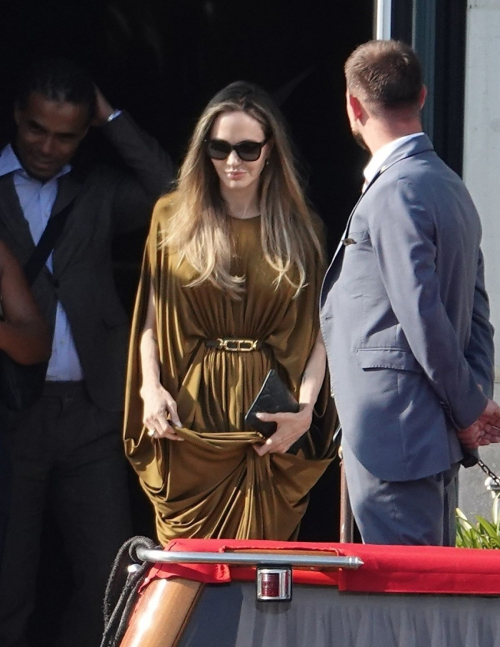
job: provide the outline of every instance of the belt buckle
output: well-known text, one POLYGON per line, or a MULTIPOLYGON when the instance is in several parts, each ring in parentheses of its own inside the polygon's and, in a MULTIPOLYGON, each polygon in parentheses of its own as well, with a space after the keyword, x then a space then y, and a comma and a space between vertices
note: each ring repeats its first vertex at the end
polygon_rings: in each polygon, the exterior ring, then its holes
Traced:
POLYGON ((231 352, 250 352, 256 350, 257 346, 257 341, 248 339, 225 339, 219 338, 219 348, 231 352))

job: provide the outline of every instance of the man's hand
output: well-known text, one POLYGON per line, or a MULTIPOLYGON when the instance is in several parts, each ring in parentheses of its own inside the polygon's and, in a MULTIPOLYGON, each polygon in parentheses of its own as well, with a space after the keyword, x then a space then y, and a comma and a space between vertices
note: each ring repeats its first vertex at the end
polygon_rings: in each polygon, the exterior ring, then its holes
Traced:
POLYGON ((476 421, 469 427, 465 429, 458 432, 458 437, 460 442, 462 446, 468 449, 477 449, 481 444, 482 432, 476 421))
POLYGON ((463 446, 469 449, 476 449, 481 446, 485 446, 494 443, 500 443, 500 407, 494 400, 488 400, 486 407, 480 417, 468 428, 458 432, 458 436, 460 441, 463 446))
POLYGON ((261 457, 268 453, 286 453, 291 446, 310 428, 312 420, 312 407, 303 405, 300 411, 296 413, 278 413, 274 414, 264 413, 258 413, 257 416, 262 420, 268 422, 277 422, 277 431, 271 436, 261 445, 253 445, 254 449, 261 457))
POLYGON ((101 126, 106 123, 108 119, 114 111, 113 107, 109 103, 105 98, 102 93, 97 86, 95 86, 96 98, 97 105, 96 106, 96 114, 94 119, 92 122, 92 126, 101 126))

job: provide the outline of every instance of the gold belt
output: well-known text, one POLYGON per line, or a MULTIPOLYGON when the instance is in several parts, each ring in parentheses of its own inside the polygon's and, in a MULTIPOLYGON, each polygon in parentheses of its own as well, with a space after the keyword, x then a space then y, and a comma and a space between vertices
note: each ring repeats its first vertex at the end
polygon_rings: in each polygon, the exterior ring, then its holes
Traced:
POLYGON ((208 347, 232 352, 250 352, 260 350, 263 344, 259 340, 245 339, 223 338, 218 338, 214 340, 206 340, 204 344, 208 347))

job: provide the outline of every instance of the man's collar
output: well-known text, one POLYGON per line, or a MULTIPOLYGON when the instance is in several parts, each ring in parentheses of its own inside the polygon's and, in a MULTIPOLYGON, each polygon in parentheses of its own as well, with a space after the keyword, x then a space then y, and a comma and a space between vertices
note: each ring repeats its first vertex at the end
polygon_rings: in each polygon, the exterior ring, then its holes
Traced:
POLYGON ((423 131, 398 138, 386 144, 376 151, 368 164, 364 170, 365 184, 367 187, 381 169, 386 161, 394 152, 405 144, 413 139, 424 135, 423 131))
POLYGON ((2 150, 0 157, 0 176, 2 176, 12 172, 24 170, 12 147, 10 143, 2 150))
MULTIPOLYGON (((25 170, 15 152, 10 142, 0 153, 0 178, 8 173, 19 172, 26 178, 35 181, 39 181, 31 177, 25 170)), ((49 180, 54 180, 65 175, 71 171, 73 167, 69 164, 66 164, 57 174, 49 180)))

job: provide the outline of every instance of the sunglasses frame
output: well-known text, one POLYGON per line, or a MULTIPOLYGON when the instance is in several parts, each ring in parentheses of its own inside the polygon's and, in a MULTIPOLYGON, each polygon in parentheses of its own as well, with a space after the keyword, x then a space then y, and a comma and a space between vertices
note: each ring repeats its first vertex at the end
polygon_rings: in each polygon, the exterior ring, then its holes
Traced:
POLYGON ((244 140, 233 145, 229 142, 227 140, 214 138, 215 139, 205 139, 205 145, 208 156, 212 159, 223 161, 227 159, 234 150, 241 161, 252 162, 259 160, 262 154, 263 147, 270 141, 270 137, 266 137, 261 143, 253 140, 244 140), (260 146, 258 157, 254 159, 245 159, 238 150, 239 146, 249 143, 260 146), (213 157, 210 153, 209 147, 212 142, 222 142, 230 148, 224 158, 217 157, 213 157))

